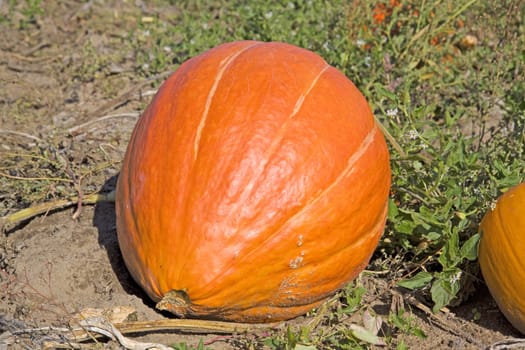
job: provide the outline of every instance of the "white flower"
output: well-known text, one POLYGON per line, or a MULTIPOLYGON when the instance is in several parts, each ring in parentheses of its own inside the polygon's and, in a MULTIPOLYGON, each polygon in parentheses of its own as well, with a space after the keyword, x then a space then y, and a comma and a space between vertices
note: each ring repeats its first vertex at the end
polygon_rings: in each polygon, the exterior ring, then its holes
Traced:
POLYGON ((366 56, 364 60, 364 63, 366 67, 370 67, 371 66, 370 64, 371 58, 370 56, 366 56))
POLYGON ((386 114, 389 117, 393 117, 397 116, 398 112, 398 108, 395 108, 391 109, 387 109, 386 114))
POLYGON ((493 212, 496 208, 496 202, 495 200, 491 202, 490 204, 490 208, 493 212))
POLYGON ((458 271, 454 276, 453 275, 450 281, 451 283, 455 283, 459 282, 462 275, 462 271, 458 271))
POLYGON ((266 19, 268 19, 272 18, 273 14, 273 13, 274 12, 270 11, 268 12, 264 15, 266 19))
POLYGON ((414 140, 418 138, 419 134, 417 130, 413 129, 412 129, 408 132, 408 136, 410 140, 414 140))
POLYGON ((366 41, 361 39, 359 39, 356 41, 356 45, 359 47, 363 47, 366 43, 366 41))

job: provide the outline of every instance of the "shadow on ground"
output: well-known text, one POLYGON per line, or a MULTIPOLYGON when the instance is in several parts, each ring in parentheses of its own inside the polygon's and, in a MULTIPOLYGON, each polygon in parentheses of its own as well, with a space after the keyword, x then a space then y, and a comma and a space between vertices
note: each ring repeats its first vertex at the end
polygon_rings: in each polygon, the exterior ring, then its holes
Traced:
MULTIPOLYGON (((126 293, 139 297, 147 305, 154 308, 154 303, 134 280, 128 271, 123 260, 118 243, 116 227, 116 220, 115 207, 114 203, 103 202, 97 204, 94 211, 93 224, 98 229, 98 239, 100 246, 104 248, 108 256, 111 266, 116 277, 126 293)), ((108 192, 114 190, 116 186, 117 174, 107 180, 101 188, 100 192, 108 192)))

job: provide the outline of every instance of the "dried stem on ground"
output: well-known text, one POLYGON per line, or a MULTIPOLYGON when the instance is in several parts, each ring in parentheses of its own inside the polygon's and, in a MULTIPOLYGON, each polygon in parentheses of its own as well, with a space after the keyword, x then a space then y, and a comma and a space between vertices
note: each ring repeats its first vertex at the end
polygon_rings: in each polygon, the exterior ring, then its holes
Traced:
POLYGON ((113 324, 103 317, 92 317, 79 322, 79 326, 71 328, 65 327, 49 327, 29 328, 19 321, 14 320, 10 321, 0 318, 0 325, 7 330, 0 337, 0 347, 4 344, 8 345, 16 341, 16 337, 28 336, 40 343, 44 349, 59 348, 81 348, 80 343, 97 340, 98 338, 105 337, 118 342, 123 348, 131 350, 160 349, 171 349, 162 344, 144 343, 127 338, 123 334, 149 333, 163 331, 177 331, 189 333, 226 334, 261 331, 275 328, 277 324, 249 324, 202 320, 180 319, 166 319, 153 321, 127 322, 113 324), (38 333, 42 339, 38 340, 38 333))
POLYGON ((487 350, 498 350, 517 349, 524 349, 525 347, 525 338, 509 338, 495 343, 484 349, 487 350))
POLYGON ((69 207, 76 205, 78 206, 80 199, 82 204, 94 204, 104 202, 114 202, 115 191, 104 193, 93 193, 88 195, 84 195, 81 199, 78 195, 69 199, 64 199, 43 203, 24 209, 18 211, 12 214, 6 216, 0 219, 0 231, 6 232, 17 226, 20 223, 35 217, 39 215, 48 213, 52 211, 69 207))

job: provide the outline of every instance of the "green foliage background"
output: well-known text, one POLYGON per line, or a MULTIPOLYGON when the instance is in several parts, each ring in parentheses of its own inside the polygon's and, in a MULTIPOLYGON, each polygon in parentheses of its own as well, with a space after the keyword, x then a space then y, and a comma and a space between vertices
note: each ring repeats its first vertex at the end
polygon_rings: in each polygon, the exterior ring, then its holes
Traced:
POLYGON ((378 2, 314 1, 306 0, 276 3, 272 1, 192 1, 180 6, 180 11, 172 17, 158 17, 152 22, 144 24, 129 36, 134 45, 138 70, 147 76, 162 71, 225 41, 244 40, 283 41, 315 51, 348 76, 361 90, 372 106, 377 118, 397 145, 391 148, 393 180, 388 226, 376 256, 387 261, 394 256, 402 256, 401 263, 394 270, 402 286, 430 291, 436 311, 452 302, 465 285, 466 294, 477 277, 477 227, 483 214, 503 191, 525 179, 525 156, 524 47, 523 3, 510 1, 495 3, 472 1, 401 1, 381 23, 373 20, 378 2), (478 42, 473 47, 461 47, 466 35, 474 36, 478 42))

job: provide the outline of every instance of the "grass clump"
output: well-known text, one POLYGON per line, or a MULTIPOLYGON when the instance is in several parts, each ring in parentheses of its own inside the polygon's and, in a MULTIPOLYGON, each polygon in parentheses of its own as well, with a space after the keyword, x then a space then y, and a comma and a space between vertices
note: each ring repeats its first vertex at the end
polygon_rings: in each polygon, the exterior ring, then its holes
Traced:
POLYGON ((388 255, 403 255, 401 271, 402 287, 428 290, 434 303, 434 311, 463 298, 475 276, 478 240, 477 227, 482 216, 501 192, 524 180, 524 109, 514 94, 505 91, 523 90, 523 71, 521 38, 514 37, 521 27, 505 28, 493 19, 488 26, 478 27, 480 18, 514 6, 515 17, 524 6, 516 1, 495 8, 481 2, 467 1, 458 2, 445 1, 436 2, 392 1, 383 8, 384 17, 378 15, 378 8, 354 5, 349 36, 353 39, 352 62, 363 62, 371 67, 367 71, 354 64, 345 66, 349 76, 356 76, 379 118, 400 145, 403 153, 392 151, 393 185, 388 227, 380 249, 388 255), (369 20, 356 26, 362 17, 369 20))
POLYGON ((377 256, 401 256, 396 275, 403 287, 427 291, 434 302, 434 311, 464 297, 476 276, 477 225, 496 197, 511 186, 524 180, 525 141, 524 137, 523 68, 523 24, 519 14, 523 12, 523 2, 507 1, 495 5, 488 2, 443 0, 435 2, 417 1, 330 2, 309 0, 280 3, 265 1, 254 3, 239 1, 187 2, 170 14, 157 16, 130 33, 139 70, 147 76, 177 66, 187 59, 225 41, 244 40, 284 41, 316 51, 355 82, 370 102, 378 119, 400 147, 392 148, 393 183, 388 225, 377 256), (147 40, 138 40, 146 32, 147 40))

